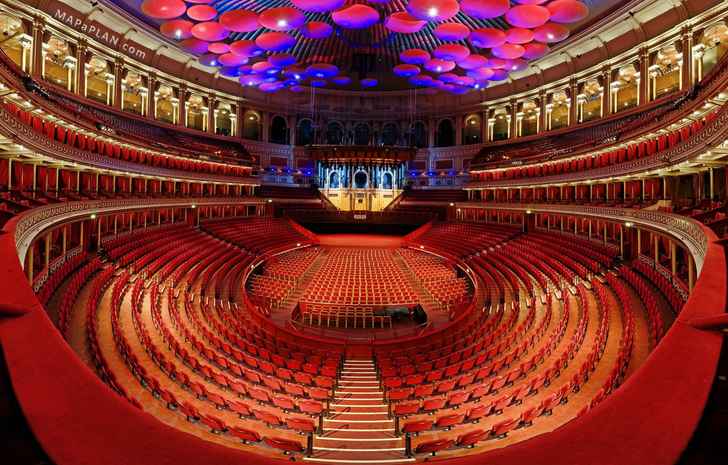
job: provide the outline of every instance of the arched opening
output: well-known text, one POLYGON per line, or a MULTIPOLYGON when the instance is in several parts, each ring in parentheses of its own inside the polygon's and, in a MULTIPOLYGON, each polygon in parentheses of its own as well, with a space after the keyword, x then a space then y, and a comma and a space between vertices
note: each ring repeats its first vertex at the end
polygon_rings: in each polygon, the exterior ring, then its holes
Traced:
POLYGON ((436 147, 446 147, 454 145, 455 141, 455 133, 452 121, 448 119, 443 119, 445 120, 440 121, 437 127, 436 140, 436 147))
POLYGON ((399 127, 394 123, 386 123, 382 129, 382 144, 386 146, 393 146, 397 144, 399 137, 399 127))
POLYGON ((382 179, 382 188, 385 189, 392 189, 393 187, 393 177, 391 173, 389 172, 385 172, 382 179))
POLYGON ((314 130, 312 121, 309 119, 304 119, 299 122, 298 126, 298 130, 296 132, 296 139, 295 144, 301 146, 309 145, 314 144, 314 130))
POLYGON ((360 123, 355 126, 354 137, 354 145, 369 145, 370 134, 370 130, 368 125, 364 123, 360 123))
POLYGON ((425 125, 422 121, 416 121, 412 128, 412 132, 410 136, 410 145, 419 148, 424 148, 428 146, 428 138, 427 129, 425 125))
POLYGON ((367 174, 363 171, 359 171, 355 174, 354 179, 354 187, 358 189, 363 189, 367 187, 368 178, 367 174))
POLYGON ((244 118, 243 129, 243 136, 245 139, 256 140, 260 140, 260 136, 259 117, 256 113, 252 112, 247 112, 244 118))
POLYGON ((26 32, 26 26, 21 19, 2 13, 0 16, 0 33, 2 33, 2 39, 0 42, 0 50, 4 51, 13 62, 27 72, 30 66, 30 59, 31 47, 26 46, 33 40, 26 32))
POLYGON ((329 188, 334 189, 336 189, 340 187, 340 177, 338 172, 333 172, 330 174, 329 183, 329 188))
POLYGON ((465 126, 463 132, 463 144, 477 144, 481 142, 481 118, 477 115, 472 115, 467 117, 465 121, 465 126))
POLYGON ((285 119, 281 116, 276 116, 271 119, 270 134, 270 142, 278 144, 288 144, 288 130, 287 125, 285 119))
POLYGON ((330 122, 327 126, 326 139, 326 143, 330 145, 341 145, 343 142, 344 133, 343 128, 340 123, 336 122, 330 122))

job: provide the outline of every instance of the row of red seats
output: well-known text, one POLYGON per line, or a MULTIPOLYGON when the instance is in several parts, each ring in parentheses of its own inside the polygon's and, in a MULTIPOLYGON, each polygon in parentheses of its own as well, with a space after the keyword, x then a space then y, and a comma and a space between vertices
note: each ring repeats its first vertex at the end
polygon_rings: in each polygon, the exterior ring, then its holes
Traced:
POLYGON ((577 172, 604 167, 632 160, 655 155, 688 140, 700 132, 704 126, 717 118, 717 110, 710 113, 704 118, 681 128, 645 141, 637 142, 630 144, 626 147, 613 150, 595 155, 587 155, 567 161, 562 161, 541 163, 515 168, 510 168, 503 170, 481 172, 472 175, 475 181, 495 181, 511 179, 529 178, 577 172))
MULTIPOLYGON (((147 388, 170 409, 178 411, 193 423, 200 422, 209 428, 214 434, 228 434, 246 443, 256 443, 261 441, 270 446, 288 452, 304 452, 306 448, 299 442, 273 436, 263 438, 257 431, 245 427, 229 425, 216 415, 200 413, 199 409, 189 401, 179 402, 174 394, 163 387, 159 380, 149 374, 132 350, 119 326, 119 301, 115 299, 112 314, 112 327, 117 347, 133 373, 143 386, 147 388)), ((166 361, 162 353, 158 351, 151 351, 150 356, 171 379, 176 379, 197 395, 199 400, 208 400, 220 408, 228 409, 237 414, 240 418, 255 419, 270 425, 278 421, 278 426, 284 425, 292 430, 311 433, 316 426, 312 421, 301 417, 290 417, 286 423, 270 418, 275 416, 264 410, 252 408, 247 404, 234 400, 226 399, 206 390, 203 385, 190 380, 183 371, 178 371, 173 363, 166 361)), ((135 329, 144 335, 141 339, 151 343, 151 338, 140 320, 140 313, 134 309, 141 304, 144 286, 142 280, 138 280, 132 292, 132 313, 135 329)), ((152 287, 151 302, 159 302, 156 287, 152 287)), ((124 281, 119 281, 118 289, 125 287, 124 281)))
POLYGON ((4 108, 22 122, 40 134, 44 135, 53 141, 71 146, 80 150, 91 152, 111 158, 157 167, 212 174, 235 176, 247 176, 251 175, 251 169, 247 167, 188 159, 180 157, 151 153, 142 149, 115 142, 109 142, 100 137, 92 136, 66 128, 40 116, 22 109, 10 102, 4 102, 4 108))

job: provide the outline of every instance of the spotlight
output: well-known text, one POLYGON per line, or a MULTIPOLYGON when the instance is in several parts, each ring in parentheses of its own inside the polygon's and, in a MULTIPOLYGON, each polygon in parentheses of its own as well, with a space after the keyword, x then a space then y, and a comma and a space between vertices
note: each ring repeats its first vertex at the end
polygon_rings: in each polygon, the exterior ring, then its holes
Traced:
POLYGON ((90 215, 90 219, 94 220, 95 218, 96 220, 97 216, 95 213, 90 215))
POLYGON ((437 8, 436 7, 432 7, 428 9, 427 13, 429 17, 433 18, 437 17, 437 16, 439 12, 437 8))

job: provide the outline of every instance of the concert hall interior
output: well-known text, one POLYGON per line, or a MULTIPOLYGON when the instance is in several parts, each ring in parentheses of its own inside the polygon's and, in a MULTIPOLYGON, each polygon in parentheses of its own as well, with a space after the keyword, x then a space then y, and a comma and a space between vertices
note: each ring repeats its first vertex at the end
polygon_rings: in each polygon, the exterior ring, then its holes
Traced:
POLYGON ((447 465, 707 465, 728 463, 728 313, 728 0, 0 0, 0 463, 11 465, 270 465, 296 462, 349 465, 435 462, 447 465))

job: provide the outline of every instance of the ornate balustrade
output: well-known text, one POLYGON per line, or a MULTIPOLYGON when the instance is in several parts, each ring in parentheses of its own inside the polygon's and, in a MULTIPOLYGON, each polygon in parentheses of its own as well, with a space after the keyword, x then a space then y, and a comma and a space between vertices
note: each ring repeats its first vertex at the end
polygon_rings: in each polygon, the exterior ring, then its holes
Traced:
POLYGON ((88 217, 92 214, 98 214, 160 208, 169 208, 195 206, 233 205, 237 206, 246 205, 264 206, 264 200, 249 198, 235 198, 221 197, 217 198, 152 199, 106 200, 93 200, 52 204, 31 210, 20 216, 15 227, 15 242, 20 262, 24 263, 27 252, 34 239, 45 230, 56 225, 69 222, 79 218, 88 217))
POLYGON ((629 222, 635 225, 658 231, 673 237, 681 243, 689 250, 695 261, 698 274, 701 271, 708 248, 708 241, 703 226, 695 220, 675 214, 649 210, 587 206, 551 204, 488 203, 465 202, 456 204, 456 208, 461 211, 456 215, 462 217, 464 209, 482 209, 555 214, 563 214, 579 216, 584 216, 623 223, 629 222))

